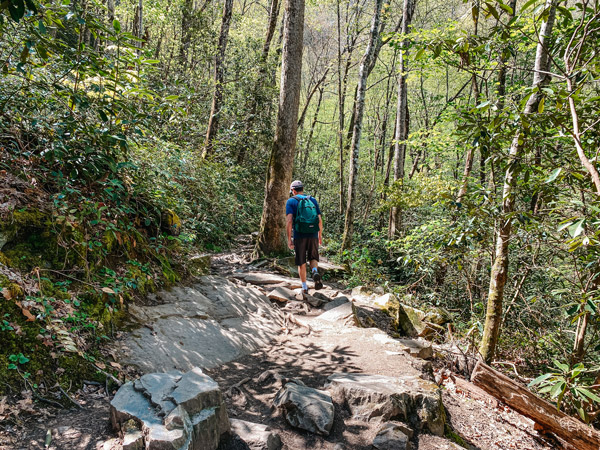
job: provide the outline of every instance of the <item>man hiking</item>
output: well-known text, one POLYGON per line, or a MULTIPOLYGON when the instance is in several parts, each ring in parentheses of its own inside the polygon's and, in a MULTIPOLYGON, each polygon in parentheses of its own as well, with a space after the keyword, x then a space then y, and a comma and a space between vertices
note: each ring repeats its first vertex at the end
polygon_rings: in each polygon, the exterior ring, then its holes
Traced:
POLYGON ((289 248, 295 251, 295 262, 297 266, 302 284, 303 294, 308 294, 306 261, 309 261, 311 272, 315 285, 315 290, 323 287, 318 269, 319 254, 318 249, 322 242, 322 221, 321 212, 317 200, 310 196, 303 193, 304 187, 302 181, 296 180, 291 183, 290 188, 291 197, 286 204, 286 215, 287 219, 286 228, 289 248), (292 239, 292 229, 293 231, 293 242, 292 239))

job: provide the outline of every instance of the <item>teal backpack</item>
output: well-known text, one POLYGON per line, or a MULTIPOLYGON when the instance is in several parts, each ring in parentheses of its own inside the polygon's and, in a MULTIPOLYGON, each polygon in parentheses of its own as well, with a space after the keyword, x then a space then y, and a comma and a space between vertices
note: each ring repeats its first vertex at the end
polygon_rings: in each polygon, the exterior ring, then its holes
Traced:
POLYGON ((315 233, 319 231, 319 217, 317 211, 316 205, 310 200, 310 196, 303 197, 297 196, 293 196, 298 201, 298 205, 294 221, 294 228, 296 232, 309 234, 310 233, 315 233))

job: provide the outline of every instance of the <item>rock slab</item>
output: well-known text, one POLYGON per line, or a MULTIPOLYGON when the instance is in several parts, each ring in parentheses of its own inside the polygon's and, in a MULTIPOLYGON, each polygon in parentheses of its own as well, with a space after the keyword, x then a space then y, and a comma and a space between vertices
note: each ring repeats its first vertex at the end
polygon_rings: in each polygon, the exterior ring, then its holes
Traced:
POLYGON ((323 435, 328 436, 333 425, 334 417, 334 405, 331 397, 327 392, 311 388, 298 381, 291 381, 286 384, 277 394, 274 400, 275 407, 282 409, 286 419, 292 426, 323 435))
MULTIPOLYGON (((143 437, 143 448, 150 450, 217 450, 221 435, 229 431, 230 427, 225 406, 217 383, 205 374, 197 367, 186 373, 175 371, 167 373, 158 373, 146 374, 136 381, 127 383, 118 390, 110 405, 110 416, 113 427, 117 429, 125 429, 133 421, 143 437)), ((131 437, 136 436, 136 442, 127 448, 138 448, 141 443, 138 434, 130 430, 131 437)))
POLYGON ((438 385, 414 375, 395 377, 355 373, 339 373, 328 376, 329 382, 328 389, 335 399, 349 408, 355 419, 368 421, 375 418, 385 421, 392 420, 399 420, 408 424, 415 429, 420 431, 426 429, 435 435, 442 436, 444 431, 445 414, 438 385))
POLYGON ((230 421, 232 433, 238 436, 247 446, 251 450, 279 450, 283 446, 279 435, 271 430, 268 426, 236 419, 231 419, 230 421))

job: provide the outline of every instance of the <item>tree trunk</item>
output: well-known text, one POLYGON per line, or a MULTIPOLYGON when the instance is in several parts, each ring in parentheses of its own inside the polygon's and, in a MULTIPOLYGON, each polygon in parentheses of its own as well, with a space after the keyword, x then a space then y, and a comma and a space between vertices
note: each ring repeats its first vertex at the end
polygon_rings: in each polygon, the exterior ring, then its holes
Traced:
POLYGON ((253 90, 254 93, 249 100, 250 105, 247 109, 249 112, 246 120, 244 133, 245 139, 241 147, 237 157, 237 162, 240 166, 243 162, 249 149, 252 144, 251 136, 254 123, 259 107, 261 95, 260 91, 263 86, 268 83, 267 76, 267 66, 272 40, 277 23, 277 19, 279 15, 281 3, 277 0, 272 0, 269 12, 269 20, 266 34, 260 61, 259 71, 256 83, 253 90))
POLYGON ((347 202, 342 247, 343 250, 350 248, 353 231, 354 209, 354 204, 356 192, 355 188, 358 177, 358 169, 360 142, 364 109, 368 70, 371 65, 371 60, 374 56, 379 33, 380 14, 383 0, 376 0, 375 11, 370 31, 370 36, 364 56, 360 64, 355 108, 350 160, 347 202))
MULTIPOLYGON (((503 192, 502 214, 499 222, 494 263, 491 271, 484 331, 479 350, 485 361, 491 361, 495 353, 502 321, 502 306, 504 291, 508 273, 508 246, 511 234, 512 216, 515 202, 514 195, 514 190, 517 184, 517 167, 523 152, 526 136, 518 128, 513 139, 509 153, 509 160, 506 168, 503 192)), ((547 0, 546 3, 549 13, 546 20, 541 27, 535 60, 533 80, 533 89, 524 109, 523 115, 530 115, 536 113, 543 94, 540 88, 550 83, 550 77, 547 73, 549 67, 548 42, 553 27, 556 9, 556 0, 547 0)))
MULTIPOLYGON (((416 0, 404 0, 401 30, 403 39, 400 45, 399 60, 398 91, 397 99, 396 130, 394 148, 394 168, 393 177, 394 183, 404 179, 406 152, 406 142, 409 132, 409 123, 408 100, 406 81, 408 69, 408 41, 407 36, 416 4, 416 0)), ((401 210, 397 207, 393 207, 390 217, 389 235, 391 239, 399 234, 401 218, 401 210)))
MULTIPOLYGON (((457 204, 461 204, 465 195, 466 195, 468 186, 468 180, 471 174, 474 158, 474 151, 473 147, 469 147, 467 151, 461 186, 457 195, 456 202, 457 204)), ((474 29, 473 35, 476 37, 478 34, 479 10, 479 0, 472 0, 471 7, 474 29)), ((480 93, 477 81, 476 66, 471 69, 473 70, 471 79, 472 87, 472 91, 474 95, 475 103, 476 106, 479 102, 480 93)), ((478 120, 480 114, 476 113, 478 120)))
POLYGON ((287 248, 287 242, 285 234, 285 204, 287 199, 292 176, 297 133, 297 123, 299 107, 302 65, 304 14, 304 0, 287 0, 285 13, 283 47, 279 105, 275 137, 268 168, 265 189, 265 197, 258 241, 255 254, 264 254, 283 253, 287 248))
POLYGON ((311 145, 319 114, 323 96, 324 88, 320 86, 316 108, 314 114, 309 133, 306 143, 302 163, 302 173, 306 172, 307 163, 311 145))
POLYGON ((224 62, 233 7, 233 0, 225 0, 223 11, 221 28, 219 38, 217 52, 215 59, 215 70, 214 77, 215 87, 209 121, 202 158, 212 156, 214 149, 214 140, 216 137, 224 87, 224 62))

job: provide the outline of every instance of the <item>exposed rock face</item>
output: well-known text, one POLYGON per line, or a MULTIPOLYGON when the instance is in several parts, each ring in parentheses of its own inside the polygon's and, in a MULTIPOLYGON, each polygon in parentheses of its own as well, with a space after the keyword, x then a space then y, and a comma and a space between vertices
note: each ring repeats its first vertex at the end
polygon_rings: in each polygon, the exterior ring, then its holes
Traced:
POLYGON ((335 298, 331 301, 323 306, 324 311, 328 311, 349 302, 348 298, 344 296, 340 296, 335 298))
POLYGON ((385 421, 397 419, 409 424, 417 430, 427 429, 434 434, 443 436, 445 416, 439 389, 435 384, 415 376, 394 377, 364 374, 347 374, 342 373, 329 376, 329 382, 328 389, 336 400, 348 406, 351 412, 356 419, 367 421, 374 418, 378 418, 385 421))
POLYGON ((145 448, 149 450, 214 450, 218 447, 221 435, 229 431, 229 422, 218 384, 199 369, 195 368, 186 373, 175 371, 167 373, 156 373, 146 374, 136 381, 127 383, 121 387, 111 402, 110 415, 113 427, 121 429, 133 420, 139 426, 145 447, 141 447, 140 433, 129 429, 125 435, 128 439, 127 445, 129 449, 145 448))
POLYGON ((297 381, 291 381, 286 384, 277 394, 274 401, 274 405, 283 410, 286 419, 292 426, 323 435, 328 435, 333 425, 334 415, 334 406, 330 395, 326 392, 308 387, 297 381))
POLYGON ((238 436, 247 446, 251 450, 280 450, 282 443, 278 434, 270 430, 269 426, 235 419, 230 420, 232 434, 233 433, 238 436))
POLYGON ((148 296, 150 301, 158 304, 151 306, 130 306, 130 312, 132 319, 144 325, 130 333, 119 345, 119 361, 136 366, 146 373, 176 370, 187 371, 194 367, 211 368, 250 353, 268 344, 280 331, 284 316, 277 308, 273 308, 269 299, 253 288, 239 286, 223 278, 214 276, 203 276, 196 284, 186 287, 177 287, 148 296))
POLYGON ((409 441, 412 431, 407 426, 391 422, 387 422, 381 427, 373 441, 373 448, 380 450, 412 450, 413 447, 409 441))

